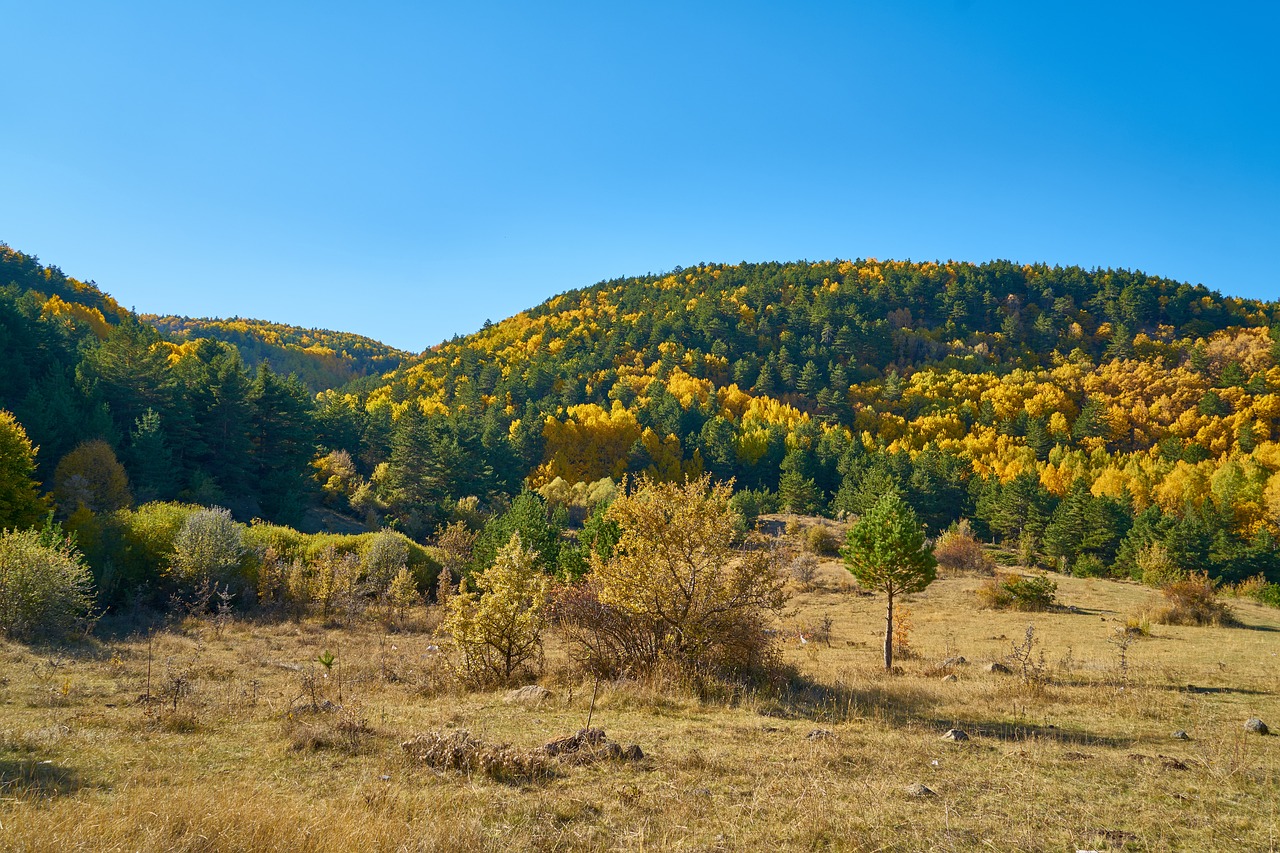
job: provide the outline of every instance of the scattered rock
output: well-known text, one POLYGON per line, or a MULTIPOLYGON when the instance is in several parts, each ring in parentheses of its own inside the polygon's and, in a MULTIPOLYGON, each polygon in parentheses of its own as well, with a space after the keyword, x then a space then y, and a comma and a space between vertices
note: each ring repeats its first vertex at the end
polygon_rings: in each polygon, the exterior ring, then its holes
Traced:
POLYGON ((906 787, 906 793, 911 796, 916 797, 929 797, 936 796, 935 792, 921 783, 916 782, 906 787))
POLYGON ((941 739, 952 742, 962 742, 970 740, 969 736, 965 731, 957 729, 951 729, 942 735, 941 739))
POLYGON ((1105 842, 1108 847, 1122 848, 1131 841, 1136 840, 1136 835, 1130 832, 1114 829, 1094 829, 1089 832, 1090 837, 1095 841, 1100 840, 1105 842))
POLYGON ((571 735, 556 739, 547 743, 542 749, 545 754, 576 765, 592 764, 601 760, 628 761, 641 761, 645 756, 639 745, 635 744, 624 747, 619 744, 608 741, 604 731, 597 728, 585 728, 571 735))
POLYGON ((940 680, 944 683, 953 683, 958 681, 958 676, 953 673, 945 676, 940 680))
POLYGON ((1184 730, 1177 730, 1171 734, 1172 739, 1181 740, 1190 740, 1189 734, 1184 730))
POLYGON ((504 703, 509 704, 536 705, 553 697, 550 691, 538 685, 529 685, 509 691, 504 697, 504 703))
POLYGON ((1011 674, 1012 670, 1007 666, 999 662, 992 662, 984 668, 986 672, 996 674, 1011 674))
POLYGON ((1260 719, 1255 717, 1247 720, 1244 725, 1245 730, 1249 732, 1261 735, 1269 735, 1269 729, 1268 725, 1260 719))
POLYGON ((812 741, 817 740, 833 738, 834 734, 831 730, 818 728, 810 731, 806 736, 806 738, 812 741))
POLYGON ((1180 759, 1173 757, 1160 754, 1154 757, 1136 753, 1132 753, 1128 755, 1129 759, 1138 763, 1147 764, 1147 763, 1158 764, 1164 769, 1169 770, 1187 770, 1188 766, 1180 759))

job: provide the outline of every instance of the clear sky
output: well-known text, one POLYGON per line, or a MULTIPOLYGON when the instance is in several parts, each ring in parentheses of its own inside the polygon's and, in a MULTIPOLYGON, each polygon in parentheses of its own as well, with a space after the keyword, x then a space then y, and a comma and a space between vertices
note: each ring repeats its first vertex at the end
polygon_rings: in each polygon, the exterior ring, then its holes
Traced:
POLYGON ((1134 268, 1246 296, 1280 297, 1280 3, 1000 2, 450 3, 119 3, 0 0, 5 36, 0 56, 0 164, 0 239, 80 278, 92 278, 122 302, 143 312, 252 317, 359 332, 414 351, 594 281, 711 261, 884 258, 1040 261, 1134 268))

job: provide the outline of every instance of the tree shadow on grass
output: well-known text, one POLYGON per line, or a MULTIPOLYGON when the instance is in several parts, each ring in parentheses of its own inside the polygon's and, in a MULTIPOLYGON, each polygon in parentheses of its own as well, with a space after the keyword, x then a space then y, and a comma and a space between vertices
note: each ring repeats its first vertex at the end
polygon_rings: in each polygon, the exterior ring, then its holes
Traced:
POLYGON ((0 795, 8 797, 42 797, 47 798, 71 794, 87 785, 76 769, 59 765, 51 761, 0 755, 0 795))
POLYGON ((805 719, 817 722, 837 723, 853 719, 873 719, 896 723, 903 723, 920 719, 938 704, 938 698, 930 692, 909 685, 893 683, 890 679, 859 686, 823 684, 801 676, 793 676, 785 682, 760 695, 759 714, 786 719, 805 719))
POLYGON ((934 693, 908 684, 895 683, 890 679, 859 686, 821 684, 802 677, 793 677, 783 686, 761 701, 758 712, 765 716, 838 723, 856 719, 879 721, 894 726, 925 726, 941 734, 953 728, 961 729, 972 735, 1010 742, 1049 741, 1083 747, 1129 748, 1136 742, 1135 738, 1104 736, 1085 731, 1059 728, 1055 726, 958 718, 943 719, 936 716, 936 708, 941 702, 934 693))

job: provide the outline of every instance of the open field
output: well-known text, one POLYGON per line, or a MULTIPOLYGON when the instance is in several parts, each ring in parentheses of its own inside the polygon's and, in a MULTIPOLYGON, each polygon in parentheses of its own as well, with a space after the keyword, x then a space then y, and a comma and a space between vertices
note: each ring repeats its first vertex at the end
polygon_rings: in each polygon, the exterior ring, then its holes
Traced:
POLYGON ((568 677, 552 637, 543 683, 554 696, 536 707, 504 704, 504 692, 465 693, 449 683, 430 634, 388 630, 373 620, 351 627, 190 620, 171 632, 56 650, 0 645, 0 848, 8 850, 752 850, 1077 850, 1273 850, 1280 846, 1280 738, 1247 734, 1242 723, 1255 715, 1280 728, 1280 612, 1245 601, 1231 601, 1246 628, 1156 627, 1123 650, 1116 631, 1154 596, 1141 586, 1058 576, 1060 602, 1076 610, 1033 614, 976 610, 973 577, 945 577, 909 601, 913 655, 892 678, 877 671, 882 599, 856 593, 838 562, 823 563, 814 589, 796 593, 781 634, 786 656, 804 676, 783 687, 699 700, 686 692, 637 683, 600 686, 592 722, 616 742, 641 744, 644 760, 558 767, 555 778, 522 786, 434 771, 408 760, 399 744, 417 733, 461 727, 486 740, 531 748, 584 727, 594 686, 568 677), (982 670, 1022 640, 1034 624, 1032 672, 1001 675, 982 670), (343 708, 311 712, 306 681, 315 677, 314 698, 343 708), (939 737, 953 726, 971 734, 969 742, 949 743, 939 737), (327 650, 338 657, 328 674, 315 660, 327 650), (934 796, 911 796, 906 787, 926 785, 934 796), (968 662, 940 670, 939 662, 957 655, 968 662), (146 704, 148 661, 154 702, 146 704))

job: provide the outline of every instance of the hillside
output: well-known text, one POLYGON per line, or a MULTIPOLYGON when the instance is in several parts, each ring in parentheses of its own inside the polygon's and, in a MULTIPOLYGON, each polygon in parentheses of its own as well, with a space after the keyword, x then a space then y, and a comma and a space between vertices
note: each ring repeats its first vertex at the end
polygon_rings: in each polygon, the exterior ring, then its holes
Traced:
POLYGON ((275 373, 296 375, 313 393, 339 387, 358 379, 385 374, 411 361, 411 355, 364 336, 321 329, 308 329, 266 321, 239 318, 223 319, 196 318, 142 314, 140 319, 156 327, 171 340, 183 342, 206 338, 235 345, 248 367, 254 368, 265 362, 275 373))
POLYGON ((527 474, 530 484, 587 482, 641 472, 668 479, 705 470, 797 511, 857 512, 862 496, 893 480, 908 489, 917 509, 935 530, 962 515, 975 516, 984 535, 1017 540, 1073 563, 1083 555, 1089 570, 1133 571, 1136 548, 1171 538, 1179 560, 1223 573, 1274 569, 1274 537, 1280 523, 1280 447, 1273 443, 1280 413, 1280 371, 1276 367, 1277 303, 1226 297, 1205 288, 1130 271, 988 264, 859 261, 701 266, 665 275, 609 281, 568 293, 427 353, 421 362, 390 375, 383 387, 343 404, 384 419, 412 409, 452 436, 455 456, 471 460, 465 485, 441 474, 436 495, 509 488, 527 474), (1048 525, 1063 504, 1063 524, 1104 528, 1092 541, 1048 525), (1121 548, 1133 528, 1141 540, 1121 548))
POLYGON ((403 356, 354 336, 252 322, 153 319, 170 333, 208 335, 179 341, 161 335, 96 289, 6 248, 0 309, 7 374, 0 379, 0 407, 12 410, 37 445, 40 478, 53 491, 55 468, 78 443, 103 437, 123 463, 136 497, 228 505, 241 518, 297 523, 319 504, 371 529, 389 523, 422 543, 459 514, 459 500, 477 499, 465 516, 476 527, 527 487, 541 491, 546 513, 568 510, 591 483, 640 473, 668 481, 703 472, 734 481, 744 515, 777 509, 834 515, 859 512, 888 487, 899 486, 933 532, 968 517, 979 536, 1021 546, 1027 559, 1083 574, 1138 575, 1150 555, 1234 581, 1261 573, 1280 580, 1280 376, 1276 344, 1280 307, 1133 271, 947 262, 847 261, 698 266, 664 275, 614 280, 561 294, 525 312, 434 348, 388 374, 314 396, 278 371, 301 358, 340 379, 358 363, 374 370, 403 356), (254 373, 244 353, 264 359, 254 373))

